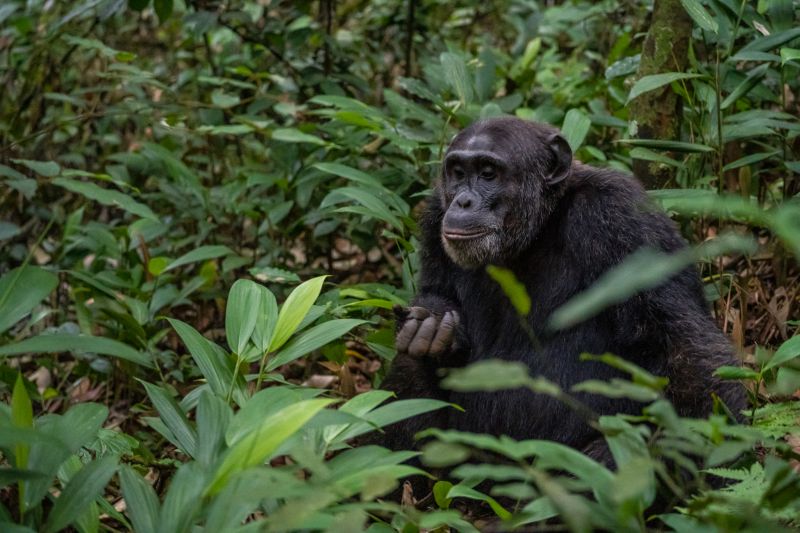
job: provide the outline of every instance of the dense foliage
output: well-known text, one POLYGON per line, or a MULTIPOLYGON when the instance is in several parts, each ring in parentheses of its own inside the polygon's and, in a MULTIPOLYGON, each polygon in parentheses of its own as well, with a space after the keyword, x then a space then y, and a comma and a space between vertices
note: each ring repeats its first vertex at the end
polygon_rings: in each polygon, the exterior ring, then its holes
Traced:
MULTIPOLYGON (((800 3, 790 0, 684 0, 664 3, 688 16, 691 35, 684 72, 642 70, 653 2, 374 0, 311 1, 237 0, 8 0, 0 9, 0 531, 217 531, 284 530, 391 531, 505 529, 531 526, 575 530, 774 530, 799 526, 800 374, 800 271, 800 3), (703 420, 680 418, 663 396, 664 381, 606 353, 593 355, 629 374, 630 381, 580 383, 574 390, 629 396, 648 403, 641 416, 607 416, 591 421, 604 432, 617 463, 613 471, 559 444, 430 429, 420 464, 406 461, 417 454, 355 444, 354 438, 423 411, 457 408, 431 399, 384 403, 390 395, 377 389, 394 354, 392 306, 408 303, 418 264, 415 216, 435 179, 444 146, 457 130, 478 118, 508 113, 560 126, 581 161, 628 171, 640 160, 667 176, 665 188, 651 192, 698 247, 672 257, 638 254, 559 310, 557 319, 567 324, 653 284, 697 261, 715 314, 743 355, 744 367, 719 369, 720 376, 746 382, 752 399, 748 425, 732 425, 720 413, 703 420), (647 139, 630 104, 645 95, 677 98, 675 139, 647 139), (385 496, 421 467, 441 477, 431 496, 405 493, 402 503, 385 496)), ((571 394, 509 363, 488 361, 449 373, 444 385, 461 391, 530 387, 570 402, 571 394)), ((499 269, 495 277, 521 312, 536 302, 499 269)), ((658 54, 670 54, 675 44, 669 32, 652 36, 658 54)))

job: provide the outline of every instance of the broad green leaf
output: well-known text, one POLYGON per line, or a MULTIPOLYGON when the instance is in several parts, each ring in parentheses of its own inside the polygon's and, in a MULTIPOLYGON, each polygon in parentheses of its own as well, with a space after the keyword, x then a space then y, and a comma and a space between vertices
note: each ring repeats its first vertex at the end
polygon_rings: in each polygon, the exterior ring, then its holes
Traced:
POLYGON ((275 140, 290 143, 305 143, 323 146, 327 145, 327 142, 316 136, 304 133, 297 129, 293 128, 277 128, 272 133, 272 139, 275 140))
POLYGON ((796 335, 783 343, 778 349, 770 360, 765 364, 763 369, 764 371, 769 370, 785 363, 799 356, 800 356, 800 335, 796 335))
POLYGON ((561 130, 564 136, 574 153, 580 148, 591 126, 591 120, 581 109, 573 108, 567 112, 562 125, 561 130))
POLYGON ((99 432, 108 416, 108 408, 102 404, 86 402, 72 406, 67 412, 60 416, 39 418, 37 426, 42 432, 61 442, 70 452, 75 453, 82 447, 92 444, 96 439, 99 432))
POLYGON ((556 310, 551 317, 550 326, 555 329, 565 329, 575 325, 596 315, 609 306, 623 302, 635 294, 661 285, 667 280, 698 260, 708 255, 715 256, 736 251, 752 250, 753 242, 735 235, 725 235, 703 245, 694 250, 688 249, 669 254, 649 248, 643 248, 630 255, 620 264, 604 273, 590 288, 575 296, 556 310))
POLYGON ((369 432, 377 428, 381 428, 402 420, 428 412, 447 407, 455 407, 454 405, 440 400, 424 399, 409 399, 405 400, 397 400, 377 408, 363 415, 364 423, 353 424, 346 430, 336 437, 336 441, 344 441, 369 432))
POLYGON ((720 106, 721 109, 725 110, 753 89, 766 75, 770 66, 771 65, 765 63, 750 70, 744 79, 739 84, 723 101, 720 106))
POLYGON ((58 283, 58 277, 54 274, 38 267, 25 266, 12 269, 0 278, 0 333, 6 331, 33 310, 35 306, 55 289, 58 283))
POLYGON ((659 190, 648 191, 649 195, 661 205, 664 210, 691 216, 704 215, 751 222, 759 224, 767 224, 762 211, 757 204, 738 196, 721 196, 715 191, 696 189, 663 189, 659 190))
POLYGON ((230 349, 240 356, 243 352, 255 328, 256 323, 259 318, 259 312, 262 296, 260 286, 250 280, 241 279, 235 282, 229 292, 226 308, 225 323, 226 336, 230 349))
POLYGON ((530 380, 528 366, 518 361, 505 361, 498 359, 488 359, 474 363, 462 368, 452 370, 444 379, 441 384, 443 388, 462 391, 470 391, 477 390, 488 391, 512 389, 528 386, 530 380))
POLYGON ((681 3, 687 12, 697 25, 705 30, 718 34, 719 26, 718 24, 714 19, 706 10, 698 0, 681 0, 681 3))
MULTIPOLYGON (((32 403, 25 387, 24 381, 21 374, 18 373, 12 393, 11 402, 11 421, 14 427, 19 428, 29 428, 33 427, 33 416, 32 403)), ((29 445, 21 443, 16 445, 15 449, 16 463, 17 468, 24 469, 28 467, 28 461, 29 445)))
POLYGON ((388 205, 372 191, 364 188, 348 187, 340 187, 332 190, 323 200, 320 205, 320 208, 325 208, 349 200, 355 201, 360 204, 362 208, 353 207, 349 208, 341 208, 337 211, 346 212, 353 212, 376 218, 388 223, 397 230, 402 230, 403 225, 399 218, 392 213, 388 205))
POLYGON ((202 496, 206 486, 208 476, 199 463, 192 462, 182 464, 170 480, 170 485, 163 502, 160 514, 160 522, 155 533, 168 533, 181 532, 188 533, 192 531, 191 523, 201 507, 205 502, 202 496))
POLYGON ((601 395, 610 398, 628 398, 640 402, 652 402, 659 398, 659 395, 651 389, 622 379, 613 378, 609 381, 597 380, 588 380, 578 383, 571 387, 571 391, 601 395))
POLYGON ((582 354, 579 358, 583 361, 598 361, 622 371, 631 376, 632 381, 636 384, 642 385, 656 391, 663 391, 668 384, 668 379, 664 377, 654 375, 639 366, 624 358, 608 353, 600 355, 588 354, 582 354))
POLYGON ((211 95, 211 100, 214 105, 221 108, 229 108, 235 106, 239 104, 241 100, 237 95, 231 94, 226 93, 222 91, 214 91, 211 95))
POLYGON ((466 105, 472 102, 474 97, 472 81, 463 59, 457 55, 449 52, 445 52, 440 55, 440 60, 444 76, 447 81, 461 101, 462 105, 466 105))
POLYGON ((288 406, 307 400, 313 399, 321 394, 323 390, 304 387, 298 388, 291 388, 284 386, 275 386, 260 390, 249 399, 236 414, 226 430, 225 438, 228 445, 232 446, 244 436, 258 428, 262 421, 288 406))
POLYGON ((269 352, 274 352, 284 345, 289 338, 293 335, 316 300, 319 295, 326 276, 320 276, 306 281, 293 290, 281 307, 269 347, 269 352))
POLYGON ((316 168, 324 172, 345 178, 357 183, 378 188, 382 187, 382 184, 376 179, 370 175, 360 170, 338 163, 331 163, 323 162, 312 165, 316 168))
POLYGON ((252 334, 252 339, 259 353, 259 357, 267 351, 276 325, 278 314, 278 306, 274 294, 266 287, 259 285, 259 302, 256 322, 252 334))
POLYGON ((667 156, 642 147, 636 147, 630 150, 630 157, 634 159, 657 162, 678 168, 683 168, 685 167, 684 163, 676 160, 667 156))
POLYGON ((23 159, 12 159, 13 162, 24 166, 38 174, 45 177, 53 177, 59 174, 61 170, 60 166, 56 163, 52 161, 38 161, 23 159))
POLYGON ((779 47, 799 37, 800 37, 800 26, 787 30, 765 36, 752 40, 741 49, 738 55, 744 52, 766 52, 779 47))
POLYGON ((734 380, 756 380, 760 379, 762 375, 761 373, 751 369, 743 367, 725 366, 721 366, 714 371, 714 375, 723 379, 734 380))
POLYGON ((146 205, 138 202, 128 195, 122 192, 103 188, 93 183, 74 180, 67 178, 54 178, 53 183, 73 192, 80 194, 88 199, 93 200, 105 205, 122 209, 140 217, 155 221, 159 221, 157 215, 146 205))
POLYGON ((777 155, 781 152, 775 150, 768 152, 761 152, 748 155, 726 164, 723 169, 723 172, 727 172, 738 168, 756 163, 777 155))
POLYGON ((95 460, 87 464, 71 478, 69 482, 55 501, 44 528, 45 533, 55 532, 65 528, 81 515, 95 499, 101 496, 104 488, 117 469, 117 457, 108 455, 95 460))
POLYGON ((153 0, 154 10, 155 10, 160 22, 163 23, 166 19, 170 17, 173 11, 173 0, 153 0))
POLYGON ((485 268, 490 277, 500 285, 502 290, 509 299, 519 315, 526 316, 529 314, 531 307, 531 301, 525 286, 516 277, 512 271, 501 267, 490 265, 485 268))
POLYGON ((452 487, 445 497, 449 500, 459 497, 482 501, 488 504, 497 516, 503 520, 507 520, 511 517, 511 513, 508 511, 498 502, 492 497, 478 491, 465 485, 458 484, 452 487))
POLYGON ((212 481, 206 490, 207 494, 212 495, 218 493, 227 483, 231 476, 248 468, 261 464, 288 438, 296 432, 321 410, 335 401, 327 399, 313 399, 299 402, 287 407, 265 419, 258 428, 243 437, 230 449, 217 470, 212 481))
POLYGON ((151 485, 132 468, 124 464, 120 469, 119 474, 121 487, 126 504, 127 513, 133 524, 135 531, 140 532, 156 531, 159 520, 160 505, 155 492, 151 485))
POLYGON ((168 265, 162 272, 166 272, 185 265, 201 261, 204 261, 221 257, 236 254, 231 249, 223 245, 204 245, 181 256, 168 265))
POLYGON ((714 148, 706 145, 676 141, 645 139, 621 139, 614 142, 636 146, 641 146, 654 149, 690 153, 710 153, 715 151, 714 148))
POLYGON ((694 78, 702 77, 702 74, 690 73, 670 72, 666 73, 645 76, 636 81, 629 94, 627 102, 631 101, 644 93, 660 88, 675 81, 694 78))
POLYGON ((73 335, 61 333, 57 334, 44 334, 12 344, 0 347, 0 357, 30 353, 57 353, 70 351, 94 353, 111 356, 126 360, 147 368, 153 368, 152 360, 149 355, 136 350, 128 345, 112 339, 79 334, 73 335))
POLYGON ((195 457, 197 449, 197 435, 195 430, 190 424, 184 412, 177 403, 162 387, 143 381, 142 382, 151 401, 158 412, 162 421, 174 436, 180 449, 191 457, 195 457))
POLYGON ((225 445, 225 435, 233 416, 233 412, 229 404, 206 389, 201 393, 196 412, 197 438, 197 449, 195 456, 198 462, 204 465, 212 465, 225 445))
MULTIPOLYGON (((176 319, 167 319, 179 335, 189 351, 192 357, 214 393, 222 398, 226 398, 231 384, 234 380, 233 361, 229 360, 226 353, 218 346, 204 337, 188 324, 176 319)), ((234 389, 234 398, 237 403, 243 403, 245 399, 243 384, 238 382, 242 376, 237 376, 237 385, 234 389)))
POLYGON ((267 364, 266 370, 270 371, 282 365, 286 364, 323 346, 343 336, 353 328, 367 322, 363 320, 351 319, 335 319, 315 326, 299 335, 283 347, 267 364))
POLYGON ((800 61, 800 49, 798 49, 785 47, 781 49, 780 53, 782 64, 784 65, 790 61, 800 61))

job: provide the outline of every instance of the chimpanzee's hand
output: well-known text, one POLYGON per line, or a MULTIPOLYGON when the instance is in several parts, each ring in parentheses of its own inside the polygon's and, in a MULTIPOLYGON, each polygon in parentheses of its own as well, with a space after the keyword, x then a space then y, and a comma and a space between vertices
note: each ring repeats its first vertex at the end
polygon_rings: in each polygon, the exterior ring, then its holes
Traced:
POLYGON ((413 357, 422 357, 426 356, 439 357, 454 348, 456 337, 455 333, 460 319, 458 313, 454 310, 447 311, 443 314, 436 314, 425 308, 412 306, 406 309, 395 307, 398 325, 398 332, 396 338, 396 345, 398 353, 406 353, 413 357))

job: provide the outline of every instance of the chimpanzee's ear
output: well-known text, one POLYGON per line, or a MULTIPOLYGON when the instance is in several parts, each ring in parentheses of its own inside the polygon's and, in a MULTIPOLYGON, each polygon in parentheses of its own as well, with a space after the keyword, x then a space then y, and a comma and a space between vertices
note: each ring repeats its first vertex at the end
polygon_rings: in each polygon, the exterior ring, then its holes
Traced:
POLYGON ((553 133, 546 138, 545 143, 552 155, 552 163, 545 178, 547 184, 552 185, 560 182, 567 178, 571 173, 572 161, 572 150, 565 138, 559 133, 553 133))

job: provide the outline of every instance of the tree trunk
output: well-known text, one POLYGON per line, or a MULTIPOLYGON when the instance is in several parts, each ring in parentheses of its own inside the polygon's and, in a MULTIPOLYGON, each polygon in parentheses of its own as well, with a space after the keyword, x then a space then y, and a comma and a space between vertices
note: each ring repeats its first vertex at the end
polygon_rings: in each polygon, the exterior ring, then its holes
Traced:
MULTIPOLYGON (((644 76, 662 73, 683 71, 688 63, 688 48, 692 30, 692 21, 679 0, 655 0, 651 22, 643 47, 637 79, 644 76)), ((670 140, 677 139, 680 132, 681 100, 668 85, 641 95, 630 103, 630 118, 638 123, 637 137, 641 139, 651 139, 670 140)), ((674 168, 658 163, 643 160, 633 159, 633 171, 649 190, 662 188, 673 178, 674 168)))

